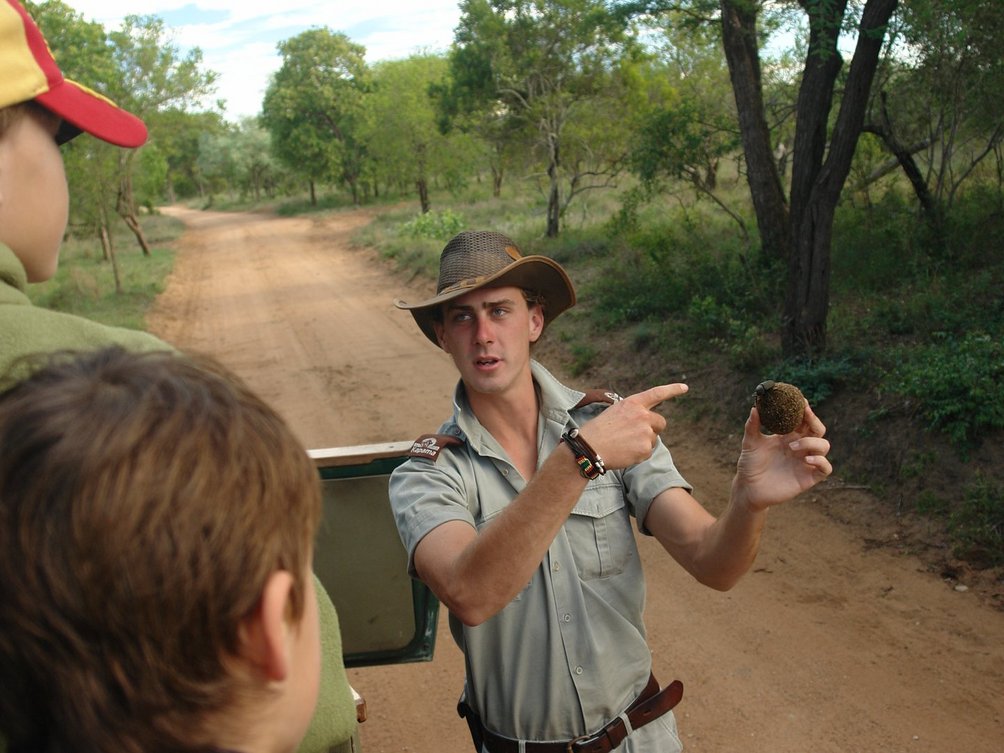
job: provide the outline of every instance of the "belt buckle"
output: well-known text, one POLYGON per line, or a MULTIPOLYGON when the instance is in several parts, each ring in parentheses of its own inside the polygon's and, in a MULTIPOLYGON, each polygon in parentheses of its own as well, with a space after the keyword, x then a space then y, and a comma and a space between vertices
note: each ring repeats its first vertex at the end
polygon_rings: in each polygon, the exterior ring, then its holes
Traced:
POLYGON ((591 738, 593 735, 586 734, 575 738, 569 741, 566 746, 566 753, 575 753, 576 748, 575 747, 578 743, 583 742, 591 738))

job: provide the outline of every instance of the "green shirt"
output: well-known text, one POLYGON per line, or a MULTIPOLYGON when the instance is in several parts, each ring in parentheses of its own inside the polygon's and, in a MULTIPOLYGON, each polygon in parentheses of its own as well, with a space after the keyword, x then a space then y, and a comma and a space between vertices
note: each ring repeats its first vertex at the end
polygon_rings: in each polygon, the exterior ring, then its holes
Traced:
MULTIPOLYGON (((140 351, 161 350, 171 347, 149 333, 100 324, 78 316, 34 306, 26 294, 27 278, 23 265, 9 248, 0 243, 0 377, 6 375, 11 366, 22 357, 68 349, 93 349, 117 343, 128 349, 140 351)), ((23 374, 23 368, 14 373, 23 374)))

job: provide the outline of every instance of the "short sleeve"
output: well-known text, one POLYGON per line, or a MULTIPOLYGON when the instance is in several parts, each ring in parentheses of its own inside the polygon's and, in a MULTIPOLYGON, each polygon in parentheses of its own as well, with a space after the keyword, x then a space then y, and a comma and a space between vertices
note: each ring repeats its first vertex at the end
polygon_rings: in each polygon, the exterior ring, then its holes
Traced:
POLYGON ((466 522, 475 528, 475 521, 468 504, 468 496, 462 476, 450 461, 450 453, 444 452, 437 461, 420 458, 410 459, 394 470, 391 475, 389 485, 389 499, 399 534, 408 554, 408 572, 415 577, 414 552, 419 542, 435 528, 449 521, 458 520, 466 522))
POLYGON ((623 471, 622 476, 626 496, 631 505, 637 521, 639 531, 647 536, 652 534, 642 524, 654 499, 665 490, 673 488, 683 488, 690 492, 693 488, 683 477, 675 466, 670 452, 659 438, 650 458, 623 471))

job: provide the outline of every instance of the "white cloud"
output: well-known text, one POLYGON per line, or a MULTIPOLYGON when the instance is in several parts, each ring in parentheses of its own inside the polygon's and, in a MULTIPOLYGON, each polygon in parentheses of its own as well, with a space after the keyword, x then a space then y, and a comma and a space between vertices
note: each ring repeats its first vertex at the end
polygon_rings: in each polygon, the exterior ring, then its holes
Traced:
POLYGON ((368 62, 405 57, 419 51, 443 52, 449 47, 459 17, 458 0, 374 0, 368 3, 355 1, 284 0, 278 7, 245 0, 68 0, 68 4, 85 18, 100 23, 110 30, 118 28, 126 15, 159 15, 167 20, 174 41, 182 51, 196 47, 202 49, 204 66, 219 73, 218 88, 214 98, 227 100, 227 115, 232 118, 257 114, 270 76, 281 64, 275 45, 278 40, 289 38, 309 28, 325 26, 344 33, 366 48, 368 62))

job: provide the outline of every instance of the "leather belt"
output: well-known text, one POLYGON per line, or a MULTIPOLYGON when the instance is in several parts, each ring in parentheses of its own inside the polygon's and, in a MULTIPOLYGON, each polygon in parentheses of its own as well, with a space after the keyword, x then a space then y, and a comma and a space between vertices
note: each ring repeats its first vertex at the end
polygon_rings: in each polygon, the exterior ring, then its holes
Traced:
MULTIPOLYGON (((654 675, 650 675, 649 683, 639 696, 624 713, 630 725, 630 730, 619 715, 596 732, 567 741, 550 741, 546 742, 528 741, 524 743, 524 753, 608 753, 618 747, 631 732, 660 717, 676 706, 682 698, 683 684, 677 679, 661 691, 654 675)), ((499 735, 482 726, 485 749, 491 753, 520 753, 519 741, 499 735)))

